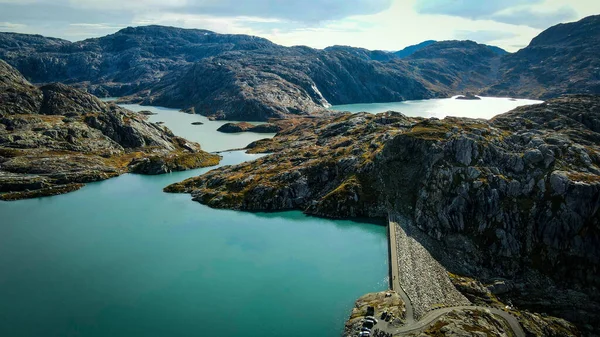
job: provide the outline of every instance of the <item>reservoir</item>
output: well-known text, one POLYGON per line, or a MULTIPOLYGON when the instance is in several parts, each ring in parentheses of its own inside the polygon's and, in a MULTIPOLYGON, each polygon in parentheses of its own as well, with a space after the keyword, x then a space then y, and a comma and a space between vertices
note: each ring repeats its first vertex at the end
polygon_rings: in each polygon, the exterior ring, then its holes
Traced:
MULTIPOLYGON (((125 175, 102 182, 89 184, 80 191, 55 197, 0 203, 0 299, 0 336, 233 336, 339 336, 356 298, 365 293, 387 289, 387 252, 385 227, 349 221, 335 221, 308 217, 299 212, 258 214, 212 209, 190 200, 190 195, 166 194, 161 191, 164 186, 208 171, 202 169, 157 176, 125 175)), ((255 158, 240 152, 224 153, 223 165, 233 164, 255 158)))
MULTIPOLYGON (((158 176, 125 175, 105 181, 89 184, 77 192, 54 197, 0 203, 0 336, 38 337, 78 336, 82 337, 191 336, 339 336, 356 299, 366 293, 388 289, 388 252, 385 227, 363 222, 328 220, 305 216, 301 212, 251 213, 212 209, 192 201, 190 195, 162 193, 163 187, 208 172, 213 167, 158 176)), ((151 122, 162 121, 178 135, 200 143, 206 151, 219 151, 246 146, 249 142, 274 135, 249 133, 223 134, 215 130, 225 122, 211 121, 200 115, 190 115, 171 109, 126 105, 130 110, 152 110, 151 122), (204 125, 190 125, 200 120, 204 125)), ((438 100, 333 107, 339 110, 376 112, 394 110, 413 116, 434 116, 453 115, 485 118, 534 101, 485 98, 480 101, 460 101, 438 100)), ((231 165, 258 158, 239 151, 223 153, 222 165, 231 165)))

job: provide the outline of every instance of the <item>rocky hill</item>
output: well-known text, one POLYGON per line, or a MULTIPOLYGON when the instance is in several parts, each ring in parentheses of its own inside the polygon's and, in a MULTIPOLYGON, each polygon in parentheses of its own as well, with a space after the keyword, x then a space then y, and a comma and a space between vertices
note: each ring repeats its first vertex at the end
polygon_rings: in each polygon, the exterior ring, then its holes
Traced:
POLYGON ((0 199, 9 200, 59 194, 79 189, 84 183, 106 179, 127 172, 156 174, 218 164, 219 157, 202 151, 199 145, 175 136, 167 128, 147 122, 145 116, 102 102, 93 96, 62 84, 49 84, 39 88, 30 84, 15 70, 0 59, 0 199))
POLYGON ((132 100, 148 104, 175 107, 187 106, 193 102, 195 112, 223 119, 238 120, 266 120, 273 117, 280 118, 292 115, 308 115, 321 114, 328 105, 364 102, 383 102, 440 97, 445 97, 457 92, 470 91, 486 85, 496 74, 499 56, 486 46, 469 41, 446 41, 429 46, 405 59, 392 58, 384 62, 372 61, 368 55, 354 48, 338 47, 320 50, 303 47, 281 48, 275 58, 272 50, 230 52, 200 61, 180 73, 167 76, 153 88, 152 93, 143 93, 132 100))
POLYGON ((210 31, 158 26, 143 26, 145 27, 126 28, 112 35, 72 43, 68 41, 32 35, 8 33, 0 33, 0 58, 17 68, 27 79, 35 83, 58 82, 79 85, 98 95, 122 96, 146 89, 166 74, 204 58, 235 50, 252 50, 264 48, 274 48, 276 45, 267 40, 252 36, 219 34, 210 31))
POLYGON ((57 81, 77 86, 99 96, 129 96, 130 101, 194 110, 199 113, 221 119, 240 120, 263 120, 293 116, 319 114, 331 104, 369 103, 445 97, 466 92, 481 94, 536 98, 554 97, 567 93, 599 93, 597 54, 600 25, 599 15, 576 22, 552 27, 533 40, 530 46, 514 54, 505 54, 501 49, 468 41, 447 41, 421 44, 399 57, 392 53, 342 46, 335 46, 321 50, 304 47, 283 47, 260 38, 242 35, 225 35, 203 30, 193 30, 156 26, 127 28, 109 36, 72 43, 62 40, 20 34, 0 33, 0 57, 21 71, 27 79, 37 83, 57 81))
POLYGON ((600 15, 585 18, 577 22, 557 25, 548 29, 532 40, 530 45, 514 54, 504 56, 500 69, 498 81, 487 90, 486 94, 525 97, 532 97, 544 99, 567 93, 600 93, 600 60, 597 56, 600 52, 600 15))
POLYGON ((440 245, 437 257, 453 273, 474 277, 481 280, 504 279, 507 299, 518 305, 557 315, 582 325, 598 321, 599 296, 600 238, 599 205, 600 185, 600 96, 565 96, 542 104, 519 108, 489 121, 460 118, 435 119, 409 118, 399 113, 345 115, 322 119, 306 119, 292 128, 280 131, 274 139, 259 141, 250 145, 250 151, 273 153, 256 161, 219 169, 168 187, 166 191, 191 193, 195 200, 213 207, 256 211, 298 209, 310 214, 329 217, 386 217, 389 210, 400 213, 440 245))
POLYGON ((400 58, 404 58, 409 56, 419 50, 437 42, 438 41, 432 40, 427 40, 417 44, 413 45, 405 47, 405 48, 399 51, 394 52, 394 54, 400 58))
POLYGON ((390 64, 366 60, 361 56, 344 49, 325 51, 302 47, 294 47, 279 50, 275 57, 272 51, 255 51, 233 52, 202 60, 181 73, 166 77, 154 87, 149 95, 141 94, 140 98, 144 103, 174 107, 186 107, 192 103, 196 113, 215 116, 220 119, 241 120, 266 120, 273 117, 279 118, 294 115, 319 114, 331 104, 341 104, 347 102, 365 102, 394 101, 435 97, 435 93, 414 77, 406 67, 395 67, 390 64))

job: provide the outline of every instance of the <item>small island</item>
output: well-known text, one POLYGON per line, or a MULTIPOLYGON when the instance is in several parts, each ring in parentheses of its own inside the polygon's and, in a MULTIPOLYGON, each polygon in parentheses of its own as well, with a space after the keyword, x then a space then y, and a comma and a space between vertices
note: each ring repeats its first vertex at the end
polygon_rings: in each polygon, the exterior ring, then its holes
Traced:
POLYGON ((477 96, 472 93, 467 93, 464 95, 462 95, 455 98, 455 99, 460 100, 481 100, 481 98, 477 96))
POLYGON ((156 115, 158 114, 151 111, 145 110, 141 111, 140 111, 137 113, 148 116, 152 115, 156 115))
POLYGON ((199 122, 192 122, 191 125, 202 125, 205 123, 201 122, 197 121, 199 122))
POLYGON ((270 123, 255 125, 245 122, 241 122, 239 123, 227 123, 218 128, 217 131, 225 133, 255 132, 256 133, 278 133, 282 128, 278 125, 270 123))

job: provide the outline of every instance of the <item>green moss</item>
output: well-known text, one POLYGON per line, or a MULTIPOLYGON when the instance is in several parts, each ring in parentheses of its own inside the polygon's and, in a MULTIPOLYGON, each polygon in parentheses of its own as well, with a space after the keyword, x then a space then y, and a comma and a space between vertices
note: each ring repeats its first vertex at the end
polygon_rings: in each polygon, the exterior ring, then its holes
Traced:
POLYGON ((419 123, 407 132, 404 134, 407 136, 421 139, 430 140, 436 140, 440 141, 447 138, 447 134, 450 130, 449 126, 443 125, 433 125, 426 123, 419 123))

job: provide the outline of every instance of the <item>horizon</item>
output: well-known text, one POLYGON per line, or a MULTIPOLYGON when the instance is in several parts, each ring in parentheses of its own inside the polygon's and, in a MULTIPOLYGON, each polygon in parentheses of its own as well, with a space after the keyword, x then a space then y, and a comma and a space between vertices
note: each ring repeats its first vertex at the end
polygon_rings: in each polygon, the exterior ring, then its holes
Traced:
POLYGON ((311 0, 300 3, 285 4, 268 0, 250 0, 234 5, 230 4, 231 0, 217 2, 206 0, 140 0, 133 3, 122 3, 116 0, 93 0, 82 3, 72 0, 0 0, 3 10, 0 14, 0 31, 54 37, 74 42, 113 34, 124 28, 155 25, 187 29, 202 29, 221 34, 240 34, 260 37, 283 46, 305 46, 320 49, 337 45, 375 50, 394 51, 425 41, 469 40, 499 47, 509 52, 514 52, 527 46, 532 39, 544 30, 557 24, 577 21, 585 17, 600 14, 600 2, 592 3, 586 0, 514 0, 481 4, 473 0, 454 1, 450 0, 346 0, 311 0), (399 34, 395 32, 409 32, 409 34, 399 34))

